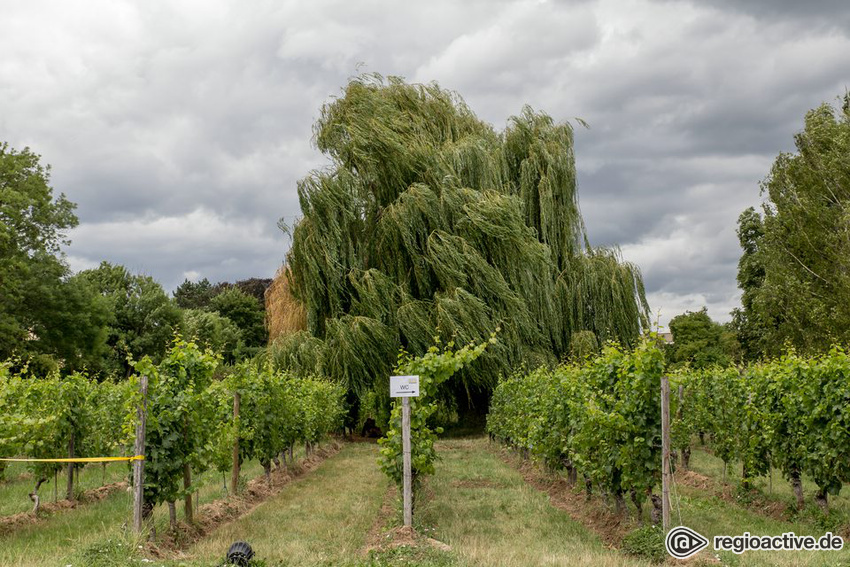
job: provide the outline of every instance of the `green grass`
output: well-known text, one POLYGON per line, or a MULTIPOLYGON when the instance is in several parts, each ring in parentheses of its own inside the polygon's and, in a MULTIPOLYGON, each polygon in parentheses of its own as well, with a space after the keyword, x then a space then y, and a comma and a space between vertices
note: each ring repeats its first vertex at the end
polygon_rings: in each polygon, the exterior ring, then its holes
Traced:
POLYGON ((212 565, 221 560, 231 543, 237 540, 245 540, 251 544, 260 559, 271 565, 337 565, 356 560, 365 544, 366 537, 378 513, 388 486, 388 481, 377 466, 378 447, 372 443, 347 444, 340 453, 320 464, 315 470, 285 486, 280 493, 237 520, 221 527, 188 551, 195 565, 212 565))
MULTIPOLYGON (((609 549, 592 533, 549 504, 547 496, 527 485, 519 474, 487 451, 485 439, 444 441, 438 446, 442 458, 435 476, 430 479, 417 511, 416 524, 418 532, 452 545, 449 551, 424 546, 389 549, 362 555, 367 535, 377 517, 389 483, 376 466, 377 448, 369 444, 353 444, 309 474, 289 484, 282 492, 240 519, 223 526, 189 550, 189 559, 168 564, 213 567, 233 541, 248 540, 266 566, 298 566, 341 565, 352 567, 416 566, 432 567, 572 565, 642 567, 650 563, 631 559, 609 549)), ((398 525, 397 516, 389 522, 398 525)))
MULTIPOLYGON (((650 562, 606 547, 597 535, 550 504, 548 495, 527 484, 519 473, 490 450, 485 438, 440 440, 436 475, 429 478, 416 508, 416 531, 450 545, 446 551, 424 545, 374 551, 367 555, 363 551, 389 485, 376 464, 378 449, 374 444, 350 444, 308 473, 290 482, 278 494, 238 519, 223 525, 188 550, 184 559, 144 563, 121 527, 130 514, 129 494, 124 493, 53 516, 3 537, 0 543, 0 567, 62 566, 119 567, 130 565, 166 565, 170 567, 211 567, 219 565, 231 542, 242 539, 252 543, 261 567, 278 567, 294 565, 364 567, 416 566, 420 567, 621 566, 650 566, 650 562)), ((704 450, 693 451, 691 468, 715 481, 708 491, 681 485, 674 487, 673 524, 683 523, 706 536, 743 534, 772 535, 788 532, 820 536, 825 530, 814 509, 786 520, 763 515, 744 502, 717 497, 723 463, 704 450)), ((850 566, 850 547, 842 552, 747 552, 740 557, 730 552, 719 553, 720 564, 738 567, 850 566)), ((198 478, 201 505, 223 496, 220 474, 208 473, 198 478)), ((790 504, 794 501, 789 486, 776 475, 772 494, 758 497, 790 504)), ((636 531, 628 545, 647 554, 655 544, 648 535, 636 531)), ((831 499, 838 518, 843 518, 850 506, 847 495, 831 499)), ((263 472, 256 462, 244 466, 244 477, 259 477, 263 472)), ((167 525, 167 509, 155 511, 159 530, 167 525)), ((766 479, 756 480, 757 489, 767 491, 766 479)), ((729 478, 733 483, 740 471, 730 467, 729 478)), ((399 525, 397 514, 387 520, 392 525, 399 525)), ((12 491, 14 483, 27 483, 18 479, 3 488, 12 491)), ((807 496, 813 493, 812 484, 805 482, 807 496)), ((703 552, 703 558, 713 560, 714 552, 703 552)), ((597 498, 589 506, 603 506, 597 498)))
MULTIPOLYGON (((749 508, 745 502, 730 502, 708 492, 686 486, 676 485, 675 489, 679 499, 674 498, 672 503, 674 524, 680 523, 694 529, 710 539, 715 535, 739 535, 747 531, 755 535, 778 535, 791 531, 799 535, 821 536, 828 528, 820 511, 809 508, 805 513, 794 516, 788 521, 774 519, 749 508)), ((773 552, 749 551, 739 556, 727 551, 720 554, 723 564, 734 566, 791 566, 804 565, 812 567, 850 565, 850 545, 839 552, 773 552)), ((721 460, 702 450, 694 450, 690 461, 691 469, 710 478, 720 485, 723 472, 723 464, 721 460)), ((767 501, 775 500, 790 506, 794 500, 790 486, 778 473, 774 473, 772 495, 764 494, 758 496, 767 501)), ((836 509, 832 519, 846 517, 849 502, 846 494, 832 500, 831 505, 836 509)), ((728 483, 735 485, 740 477, 740 467, 736 464, 727 469, 728 483)), ((755 479, 754 484, 758 491, 768 492, 768 479, 755 479)), ((804 489, 810 502, 814 489, 814 484, 804 479, 804 489)))
POLYGON ((462 565, 512 567, 553 565, 574 566, 636 566, 649 564, 626 557, 605 547, 597 536, 563 512, 551 506, 547 495, 528 485, 517 471, 505 464, 487 449, 487 439, 475 439, 443 441, 438 444, 438 452, 442 459, 437 465, 437 473, 428 483, 427 491, 433 494, 421 505, 418 518, 419 530, 449 544, 462 565))
MULTIPOLYGON (((780 471, 774 469, 772 483, 769 476, 759 477, 752 479, 752 485, 764 495, 766 499, 783 503, 791 507, 796 505, 791 485, 782 475, 780 471)), ((723 475, 723 461, 695 444, 693 448, 690 464, 690 469, 713 479, 717 482, 721 482, 723 475)), ((838 496, 829 495, 829 502, 830 510, 840 515, 850 518, 850 487, 845 487, 838 496)), ((817 490, 816 484, 804 475, 802 479, 804 494, 807 506, 814 505, 814 495, 817 490)), ((727 482, 733 485, 739 483, 741 472, 741 463, 734 462, 729 464, 727 471, 727 482)))

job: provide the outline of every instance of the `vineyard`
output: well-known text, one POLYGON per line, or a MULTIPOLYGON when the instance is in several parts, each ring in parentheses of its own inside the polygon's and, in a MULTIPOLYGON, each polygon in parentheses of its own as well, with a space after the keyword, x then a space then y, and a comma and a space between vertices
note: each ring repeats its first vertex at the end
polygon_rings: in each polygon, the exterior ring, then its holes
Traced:
MULTIPOLYGON (((412 406, 412 446, 417 526, 455 525, 435 507, 442 498, 458 499, 452 506, 477 506, 476 500, 465 502, 462 488, 471 482, 497 483, 505 480, 443 480, 445 474, 474 479, 490 478, 479 467, 496 467, 494 456, 523 467, 520 463, 541 463, 540 472, 523 472, 531 484, 560 477, 571 492, 584 491, 579 508, 592 515, 608 514, 641 533, 660 518, 661 438, 660 380, 668 374, 673 388, 671 418, 677 475, 695 468, 704 472, 713 458, 722 464, 722 476, 711 482, 750 491, 773 470, 787 478, 798 511, 813 503, 832 524, 843 522, 848 509, 839 491, 848 480, 848 413, 850 358, 840 348, 820 357, 804 357, 791 353, 777 360, 746 366, 668 372, 663 348, 651 337, 630 350, 611 345, 582 361, 518 372, 499 381, 492 398, 485 430, 510 451, 506 454, 473 442, 441 441, 442 425, 449 422, 439 388, 499 340, 495 335, 487 342, 456 349, 451 343, 420 356, 400 355, 394 372, 421 376, 421 393, 412 406), (837 498, 840 514, 832 517, 827 498, 837 498)), ((272 485, 274 472, 296 466, 296 454, 308 456, 325 437, 341 430, 344 413, 343 389, 323 379, 296 376, 257 362, 226 366, 212 353, 179 338, 159 365, 142 359, 130 381, 98 383, 81 374, 37 379, 4 367, 0 389, 3 406, 16 409, 2 416, 2 453, 41 459, 130 455, 140 406, 147 409, 144 500, 148 528, 154 529, 153 510, 163 507, 162 537, 170 538, 198 522, 197 495, 216 476, 231 498, 247 486, 238 467, 253 461, 248 474, 260 474, 254 482, 272 485), (142 399, 140 381, 147 377, 147 395, 142 399), (178 502, 182 502, 183 522, 178 522, 178 502)), ((342 465, 327 465, 329 483, 343 482, 345 466, 366 475, 381 468, 393 485, 401 484, 400 413, 395 403, 379 454, 366 447, 345 449, 342 465)), ((39 488, 62 480, 67 499, 80 498, 79 477, 87 465, 32 461, 27 464, 37 509, 39 488)), ((251 514, 220 535, 201 540, 196 553, 213 557, 229 544, 224 537, 258 540, 251 531, 240 531, 240 525, 252 526, 251 514)), ((413 564, 454 564, 453 555, 425 547, 413 553, 413 564)), ((301 500, 284 500, 280 512, 264 511, 253 522, 273 522, 276 513, 294 522, 301 500)), ((373 477, 365 486, 345 485, 352 496, 367 489, 373 502, 380 500, 384 484, 373 477)), ((588 564, 609 564, 608 556, 572 549, 588 564)), ((684 514, 695 514, 703 488, 686 496, 684 514)), ((92 550, 125 558, 124 552, 97 543, 92 550)), ((350 499, 329 486, 319 489, 341 503, 350 499)), ((129 520, 127 500, 114 517, 129 520)), ((303 541, 310 541, 306 531, 287 529, 303 541)), ((619 545, 631 550, 628 533, 619 545)), ((85 508, 65 513, 83 516, 85 508)), ((507 498, 496 491, 490 498, 507 498)), ((549 540, 550 551, 560 546, 549 540)))
POLYGON ((191 478, 211 470, 221 473, 226 488, 228 475, 232 477, 231 494, 239 490, 239 467, 244 461, 258 460, 268 481, 274 465, 279 468, 293 461, 294 445, 303 444, 308 455, 323 438, 341 427, 343 393, 339 387, 320 379, 298 378, 255 362, 232 367, 222 367, 217 356, 179 338, 158 366, 146 358, 135 365, 137 373, 128 381, 117 383, 92 381, 82 374, 33 379, 25 371, 11 375, 6 368, 0 376, 0 401, 11 410, 0 417, 0 449, 3 455, 25 455, 34 461, 27 464, 35 483, 30 497, 35 504, 33 513, 38 514, 40 486, 51 479, 55 484, 60 469, 66 468, 67 480, 66 500, 75 500, 74 479, 84 464, 53 462, 49 460, 131 455, 140 406, 145 408, 146 430, 144 452, 144 517, 149 519, 156 505, 167 504, 172 527, 177 526, 176 501, 184 500, 186 521, 192 522, 194 485, 191 478), (147 391, 143 400, 138 383, 143 375, 147 380, 147 391))
MULTIPOLYGON (((816 483, 815 501, 827 513, 829 495, 836 495, 850 478, 850 357, 837 347, 825 355, 808 359, 792 353, 776 360, 744 367, 712 368, 698 371, 680 370, 673 374, 670 382, 678 393, 672 400, 673 447, 678 452, 682 469, 688 469, 693 442, 710 440, 713 454, 724 462, 724 482, 728 463, 742 463, 740 484, 746 489, 755 477, 767 475, 777 468, 793 487, 798 510, 805 506, 801 478, 804 473, 816 483)), ((625 495, 629 495, 639 514, 647 497, 653 502, 654 519, 660 511, 660 499, 653 492, 661 481, 661 416, 659 383, 665 367, 663 352, 650 341, 631 352, 607 346, 601 355, 586 362, 516 374, 500 382, 494 393, 486 428, 491 436, 552 468, 565 470, 574 484, 580 474, 588 493, 595 488, 613 496, 619 514, 625 511, 625 495)))
MULTIPOLYGON (((680 30, 689 47, 711 33, 744 31, 744 47, 765 28, 770 61, 756 68, 725 35, 702 46, 706 53, 730 51, 733 65, 760 79, 789 67, 845 62, 846 57, 808 57, 808 48, 843 53, 832 19, 816 27, 818 42, 773 49, 797 20, 761 25, 759 10, 705 24, 732 3, 671 2, 626 11, 654 23, 635 25, 606 2, 455 3, 480 12, 474 34, 434 18, 407 17, 428 34, 416 42, 381 14, 299 14, 297 1, 264 15, 262 7, 216 6, 215 40, 192 45, 208 11, 191 7, 187 21, 141 6, 91 17, 82 10, 57 11, 75 24, 102 19, 122 30, 66 61, 46 57, 0 65, 0 79, 45 73, 10 100, 10 140, 0 140, 0 567, 234 567, 334 566, 507 567, 563 565, 644 567, 687 560, 697 567, 850 566, 850 435, 850 92, 808 111, 792 137, 788 113, 815 95, 795 92, 767 107, 789 85, 831 86, 818 66, 797 79, 738 88, 684 51, 653 44, 680 30), (334 95, 308 77, 336 80, 362 46, 380 45, 380 61, 468 86, 486 114, 477 115, 460 94, 437 84, 357 70, 334 95), (739 536, 826 538, 823 547, 733 547, 715 542, 739 536), (58 70, 74 80, 68 100, 49 100, 58 70), (48 161, 24 144, 36 140, 62 170, 55 193, 48 161), (400 39, 409 49, 443 46, 423 60, 381 43, 400 39), (633 62, 648 52, 654 72, 641 79, 633 62), (74 129, 44 130, 70 108, 74 129), (96 84, 97 66, 112 61, 108 89, 96 84), (179 40, 164 51, 153 50, 155 31, 179 40), (738 106, 725 108, 699 96, 730 96, 738 106), (669 59, 688 61, 683 70, 654 69, 669 59), (379 21, 381 34, 345 28, 379 21), (556 115, 529 105, 558 100, 556 115), (779 151, 764 179, 750 178, 779 151), (249 89, 283 77, 260 95, 249 89), (194 74, 214 62, 215 76, 194 74), (797 151, 782 151, 783 132, 797 151), (686 311, 661 322, 670 307, 686 311), (698 76, 711 84, 686 88, 698 76), (302 153, 309 136, 316 155, 302 153), (572 115, 587 111, 597 125, 572 115)), ((14 60, 51 43, 32 33, 3 33, 18 12, 0 22, 0 39, 27 40, 4 50, 14 60)))

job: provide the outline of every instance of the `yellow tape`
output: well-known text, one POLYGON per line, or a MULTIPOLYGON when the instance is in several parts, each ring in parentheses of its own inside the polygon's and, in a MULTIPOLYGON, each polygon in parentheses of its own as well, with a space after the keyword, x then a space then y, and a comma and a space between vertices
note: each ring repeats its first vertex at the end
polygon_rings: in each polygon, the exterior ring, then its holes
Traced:
POLYGON ((138 455, 130 457, 105 457, 83 458, 69 458, 47 459, 19 458, 0 458, 0 461, 7 462, 42 462, 65 463, 96 463, 122 461, 141 461, 145 459, 144 455, 138 455))

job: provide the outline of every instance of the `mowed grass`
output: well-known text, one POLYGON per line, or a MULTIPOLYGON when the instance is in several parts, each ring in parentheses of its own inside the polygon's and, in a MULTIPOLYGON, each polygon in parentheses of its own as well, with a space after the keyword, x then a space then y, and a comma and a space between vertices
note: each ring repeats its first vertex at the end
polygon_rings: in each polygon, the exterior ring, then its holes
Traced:
POLYGON ((436 475, 427 482, 428 498, 421 505, 417 521, 419 530, 449 544, 460 565, 496 567, 558 566, 642 566, 650 563, 627 557, 613 550, 607 549, 596 535, 550 504, 547 495, 528 485, 518 472, 504 463, 488 450, 486 439, 446 440, 438 444, 439 461, 436 475))
MULTIPOLYGON (((389 482, 377 466, 378 448, 372 444, 347 444, 342 451, 284 487, 281 492, 239 519, 222 526, 188 550, 186 557, 178 561, 154 561, 154 565, 209 567, 220 564, 229 545, 238 540, 248 540, 266 566, 318 566, 375 567, 408 565, 421 567, 618 566, 649 566, 649 562, 606 547, 595 533, 551 505, 547 495, 527 484, 513 467, 503 462, 490 448, 485 438, 440 440, 436 474, 427 480, 414 517, 418 532, 451 545, 450 551, 428 547, 388 549, 363 555, 367 539, 379 515, 389 482)), ((90 565, 80 560, 80 550, 109 541, 129 543, 122 529, 130 514, 129 494, 124 493, 59 514, 0 538, 0 567, 90 565)), ((692 469, 716 481, 709 491, 677 484, 672 517, 708 537, 739 534, 776 535, 788 532, 819 536, 827 530, 814 509, 786 520, 769 517, 744 503, 716 496, 723 463, 702 449, 692 455, 692 469)), ((765 566, 850 566, 850 547, 842 552, 773 552, 719 553, 719 564, 710 549, 694 565, 765 566)), ((201 504, 223 496, 221 475, 211 472, 199 477, 201 504)), ((778 476, 774 478, 772 499, 792 503, 792 494, 778 476)), ((848 507, 846 495, 832 500, 840 519, 848 507)), ((243 470, 247 479, 263 474, 257 463, 249 463, 243 470)), ((168 514, 164 507, 155 512, 160 531, 165 528, 168 514)), ((102 564, 111 566, 140 565, 139 557, 102 564)), ((400 513, 385 519, 389 527, 398 526, 400 513)), ((733 483, 739 471, 730 467, 729 480, 733 483)), ((807 483, 808 497, 814 489, 807 483)), ((589 506, 604 505, 595 500, 589 506)))
MULTIPOLYGON (((376 466, 377 447, 367 444, 352 444, 309 474, 292 482, 281 493, 236 521, 221 527, 189 550, 189 560, 170 563, 210 567, 220 561, 230 544, 238 540, 248 541, 266 566, 401 566, 437 567, 496 566, 646 566, 650 564, 605 548, 598 537, 549 504, 548 497, 525 483, 520 475, 487 450, 486 439, 441 441, 437 449, 441 456, 436 475, 429 479, 414 520, 419 533, 450 544, 450 552, 428 547, 387 549, 363 556, 368 534, 378 516, 389 483, 376 466)), ((398 514, 387 519, 387 528, 399 525, 398 514)))
POLYGON ((365 544, 368 533, 378 514, 389 485, 387 479, 377 466, 378 448, 375 444, 357 443, 346 445, 340 453, 324 461, 314 470, 288 484, 280 493, 237 520, 221 527, 189 550, 189 555, 196 565, 216 565, 224 556, 228 548, 234 541, 243 540, 251 544, 258 557, 270 565, 338 565, 356 561, 365 544))

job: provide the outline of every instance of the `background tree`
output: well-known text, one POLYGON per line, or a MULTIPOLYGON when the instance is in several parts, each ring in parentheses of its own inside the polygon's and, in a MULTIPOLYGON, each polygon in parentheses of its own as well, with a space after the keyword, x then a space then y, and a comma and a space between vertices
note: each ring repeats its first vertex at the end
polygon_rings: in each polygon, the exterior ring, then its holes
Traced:
POLYGON ((669 326, 673 336, 673 343, 667 347, 670 360, 677 366, 688 364, 694 368, 705 368, 715 365, 727 365, 734 361, 737 347, 733 332, 710 318, 704 306, 700 311, 684 313, 675 317, 670 321, 669 326))
MULTIPOLYGON (((59 247, 69 243, 65 232, 77 225, 78 219, 73 213, 75 206, 61 194, 55 198, 49 183, 50 168, 40 164, 40 157, 29 150, 16 151, 4 143, 0 143, 0 360, 16 355, 25 359, 58 360, 65 370, 74 370, 91 363, 100 355, 104 347, 106 309, 90 289, 68 279, 69 271, 59 247)), ((45 368, 58 365, 49 363, 45 368)))
POLYGON ((254 297, 248 295, 235 286, 226 289, 215 296, 209 303, 209 309, 232 321, 240 331, 242 339, 247 347, 256 349, 266 345, 268 335, 265 326, 265 317, 262 303, 254 297))
POLYGON ((410 85, 397 78, 366 76, 351 80, 342 96, 325 106, 315 127, 317 147, 331 159, 331 166, 302 179, 298 188, 303 218, 295 225, 288 259, 292 295, 305 307, 308 331, 283 342, 281 360, 320 360, 320 369, 360 395, 370 390, 376 377, 386 378, 395 362, 399 346, 416 356, 425 354, 436 336, 462 344, 483 342, 499 329, 499 342, 450 382, 457 393, 487 394, 498 374, 522 362, 534 366, 568 356, 571 336, 577 331, 592 331, 599 340, 635 344, 647 311, 639 269, 620 260, 615 250, 590 248, 577 204, 572 128, 526 107, 501 134, 475 116, 458 95, 431 85, 410 85), (304 356, 303 346, 318 350, 318 356, 304 356))
POLYGON ((220 283, 216 286, 221 291, 229 287, 236 287, 246 294, 257 299, 264 308, 266 290, 272 285, 272 278, 258 278, 254 277, 243 280, 239 280, 232 284, 226 283, 220 283))
POLYGON ((192 282, 187 279, 174 290, 173 295, 176 304, 183 309, 207 309, 212 298, 218 293, 217 286, 213 286, 206 277, 198 282, 192 282))
POLYGON ((109 331, 108 326, 111 315, 108 301, 85 281, 75 277, 67 277, 62 280, 59 285, 45 286, 42 290, 40 303, 33 309, 40 310, 38 320, 32 327, 34 334, 40 338, 33 347, 62 361, 62 372, 75 372, 87 369, 95 371, 103 367, 103 360, 110 355, 107 340, 109 331))
POLYGON ((188 340, 192 341, 201 347, 220 354, 225 362, 231 364, 242 358, 245 348, 241 330, 234 322, 216 312, 205 311, 200 309, 190 309, 183 312, 183 336, 188 340))
POLYGON ((850 98, 846 98, 841 110, 825 104, 807 113, 803 131, 795 136, 796 154, 784 153, 778 156, 761 188, 768 198, 763 207, 762 234, 759 234, 759 216, 745 211, 739 226, 744 252, 739 270, 739 283, 744 291, 743 328, 751 333, 742 335, 749 351, 748 341, 754 341, 766 355, 777 355, 788 342, 804 353, 826 352, 832 344, 850 342, 850 239, 847 234, 850 223, 850 123, 850 98))
POLYGON ((108 303, 110 314, 107 343, 111 350, 105 361, 103 370, 128 376, 132 368, 128 361, 128 355, 135 361, 149 355, 155 362, 162 358, 180 325, 181 317, 180 309, 165 293, 161 285, 149 276, 130 274, 125 267, 103 262, 98 268, 80 272, 76 277, 85 282, 98 292, 108 303))
POLYGON ((751 206, 739 215, 737 233, 743 253, 738 264, 738 286, 742 291, 742 308, 733 310, 732 314, 733 318, 732 323, 741 346, 742 355, 745 360, 752 361, 758 359, 764 349, 765 325, 760 313, 755 309, 754 303, 764 282, 765 272, 762 255, 760 251, 764 234, 764 229, 761 217, 751 206))

